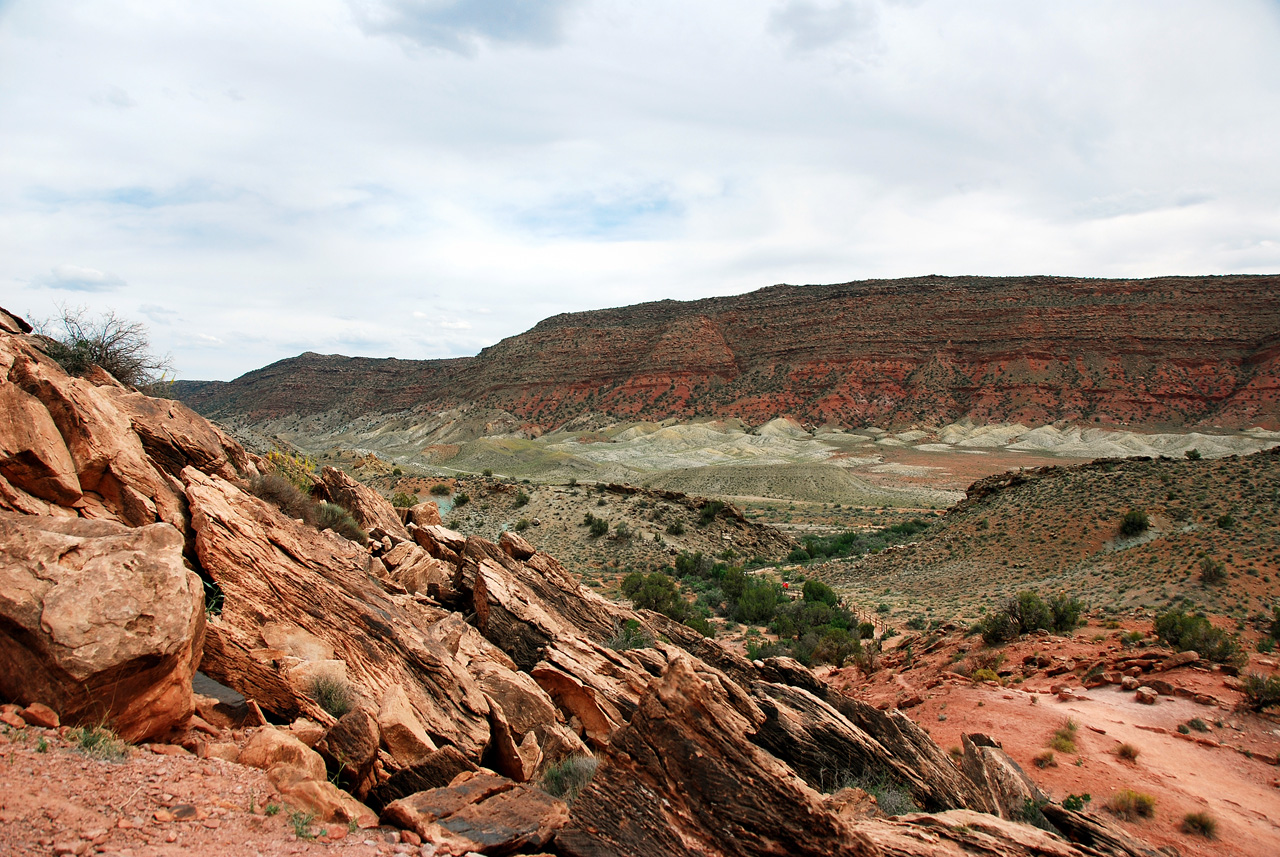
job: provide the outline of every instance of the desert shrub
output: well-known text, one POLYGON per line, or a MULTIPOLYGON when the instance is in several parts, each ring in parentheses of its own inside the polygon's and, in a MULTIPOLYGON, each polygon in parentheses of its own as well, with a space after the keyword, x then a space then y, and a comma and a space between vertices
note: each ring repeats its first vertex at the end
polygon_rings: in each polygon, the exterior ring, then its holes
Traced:
POLYGON ((531 525, 531 521, 527 518, 520 518, 512 528, 517 532, 522 532, 528 529, 531 525))
POLYGON ((1186 814, 1183 818, 1181 826, 1182 831, 1189 834, 1200 836, 1207 839, 1212 839, 1216 837, 1217 821, 1208 812, 1198 811, 1186 814))
POLYGON ((346 680, 337 676, 325 675, 318 675, 313 677, 307 690, 309 696, 324 710, 338 719, 351 710, 354 704, 354 697, 350 686, 346 680))
POLYGON ((1236 521, 1233 515, 1229 513, 1226 513, 1218 518, 1216 522, 1217 527, 1228 530, 1233 529, 1236 525, 1236 521))
POLYGON ((399 508, 410 508, 418 504, 418 499, 417 495, 405 492, 394 492, 392 499, 392 506, 399 508))
POLYGON ((624 521, 619 521, 614 527, 614 538, 621 540, 627 540, 631 538, 632 532, 628 524, 624 521))
POLYGON ((730 617, 737 621, 758 624, 768 623, 776 615, 779 602, 785 599, 780 584, 750 576, 746 581, 741 594, 736 600, 729 613, 730 617))
POLYGON ((844 629, 836 628, 829 628, 817 642, 813 649, 811 660, 816 663, 830 663, 838 668, 844 666, 845 662, 862 651, 861 640, 844 629))
POLYGON ((692 615, 684 621, 685 625, 693 629, 705 637, 715 637, 715 629, 710 622, 706 615, 692 615))
POLYGON ((887 815, 894 816, 921 811, 906 785, 881 765, 868 765, 859 772, 841 765, 819 770, 819 786, 822 792, 830 794, 850 787, 859 788, 876 798, 879 808, 887 815))
POLYGON ((528 504, 530 501, 529 495, 522 490, 517 492, 514 501, 514 508, 520 508, 528 504))
POLYGON ((709 525, 721 511, 725 508, 725 504, 721 501, 717 500, 710 500, 703 505, 700 510, 700 515, 699 524, 704 527, 709 525))
POLYGON ((606 535, 609 531, 609 525, 608 521, 600 518, 593 518, 589 525, 589 533, 591 537, 598 538, 606 535))
POLYGON ((82 375, 96 364, 125 385, 144 388, 144 392, 163 386, 163 378, 172 369, 169 357, 155 355, 152 351, 146 326, 138 322, 132 322, 110 310, 96 317, 89 315, 87 308, 62 305, 58 318, 40 321, 34 325, 36 332, 50 338, 46 352, 71 375, 82 375))
POLYGON ((1185 453, 1185 457, 1189 460, 1201 460, 1202 455, 1197 448, 1190 448, 1185 453))
POLYGON ((464 492, 457 492, 454 497, 454 507, 459 508, 466 505, 469 502, 470 498, 468 494, 464 492))
POLYGON ((812 557, 803 547, 795 547, 787 554, 787 562, 800 563, 809 561, 812 557))
POLYGON ((1019 634, 1027 634, 1039 629, 1046 629, 1051 627, 1053 623, 1052 612, 1036 592, 1025 590, 1020 592, 1006 604, 1005 610, 1017 624, 1019 634))
POLYGON ((1083 794, 1069 794, 1062 802, 1062 806, 1066 809, 1072 811, 1083 811, 1088 803, 1092 801, 1091 794, 1085 793, 1083 794))
POLYGON ((1242 666, 1247 662, 1247 655, 1243 652, 1238 637, 1212 625, 1206 617, 1200 614, 1187 614, 1180 609, 1174 609, 1158 616, 1155 621, 1155 633, 1165 642, 1177 651, 1193 650, 1208 660, 1220 663, 1242 666))
POLYGON ((1050 747, 1059 752, 1071 754, 1077 752, 1076 740, 1078 732, 1078 724, 1069 717, 1053 734, 1049 742, 1050 747))
POLYGON ((1140 818, 1149 818, 1154 816, 1155 798, 1148 794, 1142 793, 1129 789, 1125 789, 1116 793, 1108 803, 1107 808, 1115 814, 1129 821, 1134 821, 1140 818))
POLYGON ((1190 730, 1194 730, 1202 733, 1206 733, 1210 731, 1208 725, 1201 719, 1197 717, 1190 720, 1186 724, 1190 730))
POLYGON ((685 528, 681 522, 677 521, 670 523, 666 528, 666 533, 669 535, 679 536, 685 534, 685 528))
POLYGON ((1150 524, 1149 518, 1146 512, 1141 510, 1130 510, 1123 516, 1119 529, 1121 535, 1128 537, 1138 536, 1149 528, 1150 524))
POLYGON ((1247 673, 1243 679, 1243 691, 1247 706, 1254 710, 1261 711, 1270 707, 1280 706, 1280 676, 1271 676, 1265 677, 1257 673, 1247 673))
POLYGON ((334 503, 322 502, 316 507, 315 518, 315 526, 319 529, 330 529, 343 537, 356 542, 363 543, 368 540, 368 535, 357 523, 349 511, 343 507, 334 503))
POLYGON ((1046 750, 1034 756, 1033 762, 1037 767, 1042 769, 1050 767, 1057 767, 1054 750, 1046 750))
POLYGON ((494 476, 494 471, 490 468, 486 468, 482 471, 482 475, 487 478, 494 476))
POLYGON ((282 475, 273 473, 253 477, 250 482, 250 490, 256 496, 274 505, 291 518, 300 519, 309 524, 314 526, 316 522, 316 504, 293 483, 282 475))
POLYGON ((1269 634, 1273 639, 1280 640, 1280 606, 1274 606, 1272 609, 1273 617, 1269 629, 1269 634))
POLYGON ((608 640, 606 644, 609 648, 619 651, 651 647, 653 643, 652 639, 644 630, 638 621, 634 619, 628 619, 619 627, 613 637, 608 640))
POLYGON ((1204 557, 1200 564, 1200 573, 1199 578, 1203 583, 1210 584, 1216 584, 1224 582, 1227 577, 1224 564, 1209 557, 1204 557))
POLYGON ((547 768, 540 781, 541 788, 549 794, 571 803, 591 781, 599 764, 593 756, 571 756, 547 768))
POLYGON ((1083 602, 1076 598, 1068 596, 1064 593, 1059 593, 1050 597, 1047 604, 1051 617, 1051 629, 1060 633, 1072 631, 1081 624, 1081 617, 1084 607, 1083 602))
POLYGON ((1017 622, 1005 611, 993 611, 984 616, 981 623, 983 641, 990 645, 997 645, 1009 642, 1017 638, 1019 634, 1017 622))
POLYGON ((857 629, 857 634, 860 639, 873 639, 875 635, 875 625, 871 622, 860 622, 857 629))
POLYGON ((125 759, 126 743, 109 728, 104 725, 86 727, 76 727, 68 732, 67 737, 83 754, 100 760, 117 762, 125 759))
POLYGON ((651 609, 682 623, 688 615, 688 606, 681 595, 677 582, 665 573, 654 572, 647 575, 641 572, 631 572, 622 580, 622 591, 627 597, 631 598, 636 609, 651 609))
POLYGON ((284 478, 304 492, 309 492, 311 488, 316 482, 314 461, 306 456, 272 449, 266 456, 267 461, 271 468, 273 473, 284 478))
POLYGON ((993 681, 999 684, 1004 684, 997 673, 990 669, 986 668, 980 668, 972 672, 970 678, 973 682, 978 683, 985 681, 993 681))
POLYGON ((1116 749, 1116 755, 1120 758, 1126 761, 1135 762, 1140 754, 1140 750, 1131 744, 1127 743, 1121 743, 1116 749))
POLYGON ((817 580, 807 580, 803 585, 803 600, 807 602, 820 602, 833 607, 838 604, 839 599, 836 593, 829 585, 817 580))
POLYGON ((430 488, 430 493, 437 496, 443 496, 448 495, 452 492, 452 488, 448 484, 442 483, 437 483, 430 488))

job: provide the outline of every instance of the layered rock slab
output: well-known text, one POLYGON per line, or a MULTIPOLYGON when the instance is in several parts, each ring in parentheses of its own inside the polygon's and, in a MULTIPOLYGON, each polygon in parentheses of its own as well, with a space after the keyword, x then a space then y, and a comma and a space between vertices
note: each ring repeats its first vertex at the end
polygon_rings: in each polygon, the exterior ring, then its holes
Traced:
POLYGON ((843 820, 824 806, 822 797, 800 780, 788 766, 746 739, 765 722, 765 714, 734 682, 685 655, 674 653, 664 677, 655 680, 629 724, 618 731, 601 754, 601 764, 592 782, 573 803, 570 825, 557 836, 557 849, 576 857, 643 854, 647 857, 683 857, 687 855, 872 855, 878 852, 843 820))
POLYGON ((267 647, 263 632, 268 623, 293 625, 329 645, 357 696, 375 705, 389 687, 399 684, 422 725, 435 742, 454 744, 469 758, 478 759, 489 740, 488 703, 474 680, 457 658, 427 638, 425 617, 412 603, 393 600, 366 572, 368 556, 364 548, 331 533, 318 533, 221 479, 187 468, 182 472, 191 509, 196 551, 202 566, 224 592, 223 613, 210 624, 203 671, 281 717, 291 718, 300 713, 332 723, 331 719, 290 674, 303 664, 283 651, 267 647))
POLYGON ((0 694, 25 704, 40 701, 54 708, 65 722, 108 723, 127 741, 141 741, 161 734, 181 724, 195 711, 190 681, 201 656, 204 627, 203 588, 197 575, 183 565, 183 535, 165 523, 131 529, 108 521, 42 517, 0 512, 0 694))

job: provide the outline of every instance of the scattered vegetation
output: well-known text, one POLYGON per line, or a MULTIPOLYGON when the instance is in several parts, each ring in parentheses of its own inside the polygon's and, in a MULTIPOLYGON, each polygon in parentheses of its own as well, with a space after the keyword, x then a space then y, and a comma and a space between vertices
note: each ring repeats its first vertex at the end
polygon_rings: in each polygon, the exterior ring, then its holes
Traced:
POLYGON ((1080 600, 1062 593, 1055 594, 1046 602, 1036 592, 1025 590, 1008 600, 1000 610, 989 613, 982 620, 982 636, 987 645, 996 645, 1014 640, 1019 636, 1042 629, 1063 633, 1071 631, 1079 625, 1084 606, 1080 600))
POLYGON ((1273 675, 1265 677, 1257 673, 1247 673, 1243 679, 1243 689, 1246 705, 1253 710, 1260 711, 1271 707, 1280 706, 1280 676, 1273 675))
POLYGON ((1140 750, 1133 745, 1128 743, 1121 743, 1116 749, 1115 753, 1121 759, 1135 763, 1140 754, 1140 750))
POLYGON ((79 751, 93 758, 105 761, 119 762, 125 758, 126 744, 107 726, 101 724, 95 726, 74 728, 68 732, 67 738, 78 747, 79 751))
POLYGON ((250 490, 256 496, 273 504, 288 516, 321 530, 330 529, 348 539, 361 543, 367 541, 368 535, 356 522, 348 510, 336 504, 316 501, 306 494, 292 481, 279 473, 256 476, 250 481, 250 490))
POLYGON ((1077 752, 1076 740, 1078 733, 1078 725, 1073 719, 1068 718, 1061 727, 1054 732, 1050 740, 1049 745, 1052 749, 1065 754, 1072 754, 1077 752))
POLYGON ((571 756, 548 768, 541 778, 541 788, 548 793, 571 803, 591 781, 598 766, 598 760, 591 756, 571 756))
POLYGON ((803 547, 794 550, 788 559, 793 562, 802 562, 812 559, 825 559, 839 557, 857 556, 882 550, 891 545, 904 542, 928 529, 928 523, 919 519, 911 519, 880 530, 864 531, 848 531, 834 536, 806 536, 802 542, 803 547), (801 560, 796 552, 801 550, 806 556, 801 560))
POLYGON ((341 717, 352 709, 354 703, 353 695, 349 684, 343 679, 339 677, 326 675, 317 675, 311 681, 308 690, 308 695, 324 710, 335 717, 341 717))
POLYGON ((606 645, 617 652, 631 649, 647 648, 653 645, 653 640, 644 630, 638 621, 634 619, 628 619, 617 630, 614 636, 607 641, 606 645))
POLYGON ((1217 829, 1217 821, 1212 815, 1204 811, 1198 811, 1185 814, 1181 824, 1182 831, 1189 834, 1200 836, 1207 839, 1215 839, 1217 829))
POLYGON ((1154 816, 1156 802, 1154 796, 1129 789, 1125 789, 1116 793, 1108 803, 1107 808, 1115 814, 1129 821, 1135 821, 1141 818, 1150 818, 1154 816))
POLYGON ((1159 638, 1177 651, 1194 650, 1202 657, 1215 662, 1242 667, 1247 661, 1247 654, 1243 651, 1238 637, 1214 626, 1202 613, 1188 614, 1178 608, 1157 616, 1154 627, 1159 638))
POLYGON ((1083 794, 1069 794, 1062 802, 1062 806, 1066 809, 1072 811, 1083 811, 1087 805, 1091 802, 1092 798, 1090 794, 1085 793, 1083 794))
POLYGON ((291 810, 286 818, 297 839, 310 840, 316 838, 311 830, 311 826, 317 817, 315 811, 291 810))

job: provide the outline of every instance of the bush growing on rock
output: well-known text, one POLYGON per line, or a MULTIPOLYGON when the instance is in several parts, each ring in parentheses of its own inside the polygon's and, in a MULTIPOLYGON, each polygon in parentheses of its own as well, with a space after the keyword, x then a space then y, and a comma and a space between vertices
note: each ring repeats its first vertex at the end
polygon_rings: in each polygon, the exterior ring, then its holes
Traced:
POLYGON ((577 796, 591 781, 598 767, 598 761, 593 756, 572 756, 547 768, 541 779, 541 787, 547 793, 571 803, 577 796))
POLYGON ((393 506, 399 508, 410 508, 418 504, 418 498, 415 494, 404 492, 395 492, 391 501, 393 506))
POLYGON ((250 489, 254 495, 273 504, 289 517, 302 520, 311 525, 315 525, 316 503, 299 489, 294 483, 279 474, 267 474, 255 477, 251 480, 250 489))
POLYGON ((35 323, 36 332, 50 338, 46 352, 71 375, 82 375, 95 365, 108 372, 123 384, 136 387, 153 394, 162 391, 154 389, 171 368, 170 358, 155 355, 152 351, 146 327, 141 323, 129 321, 110 310, 96 317, 90 316, 86 307, 71 307, 63 305, 58 318, 35 323))
POLYGON ((322 501, 316 508, 315 519, 315 526, 319 529, 330 529, 347 539, 361 543, 367 541, 368 535, 356 522, 348 510, 336 504, 322 501))
POLYGON ((335 717, 339 718, 350 711, 354 704, 353 695, 349 684, 344 680, 335 676, 323 675, 318 675, 311 680, 308 690, 308 695, 324 710, 335 717))

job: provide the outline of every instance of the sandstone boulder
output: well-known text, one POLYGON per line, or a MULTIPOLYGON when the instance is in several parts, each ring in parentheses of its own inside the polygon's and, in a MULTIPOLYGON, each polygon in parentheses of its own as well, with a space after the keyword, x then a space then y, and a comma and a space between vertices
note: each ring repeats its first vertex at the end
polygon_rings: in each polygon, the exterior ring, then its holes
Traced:
POLYGON ((326 768, 323 758, 316 752, 290 733, 273 727, 264 727, 257 730, 239 754, 237 760, 239 764, 258 768, 268 772, 273 779, 288 780, 292 782, 307 780, 326 781, 326 768))
POLYGON ((58 430, 47 410, 40 401, 12 383, 0 383, 0 472, 13 486, 50 503, 69 507, 81 498, 81 490, 74 463, 58 430))
POLYGON ((434 752, 412 766, 396 772, 385 782, 376 786, 366 798, 371 806, 381 808, 392 802, 420 792, 446 787, 461 773, 480 770, 478 766, 466 758, 453 746, 445 746, 434 752))
POLYGON ((565 803, 539 790, 488 772, 468 772, 458 776, 448 787, 416 794, 388 805, 380 815, 383 822, 415 832, 427 842, 434 843, 438 854, 462 855, 472 851, 487 854, 506 854, 519 850, 531 851, 543 847, 568 820, 569 812, 565 803))
POLYGON ((0 694, 21 703, 43 702, 69 723, 108 721, 127 741, 138 741, 162 734, 181 724, 195 710, 190 682, 201 653, 204 628, 204 592, 199 578, 182 563, 183 535, 165 523, 131 529, 111 522, 29 516, 0 511, 0 694))
POLYGON ((382 699, 377 717, 377 724, 380 732, 382 744, 397 763, 402 767, 409 767, 423 760, 437 749, 418 719, 403 689, 396 684, 388 690, 382 699))
POLYGON ((326 465, 320 472, 320 484, 327 499, 349 510, 359 525, 366 530, 377 528, 399 541, 409 541, 410 537, 394 507, 376 491, 351 478, 340 470, 326 465))
POLYGON ((378 826, 378 816, 371 809, 331 783, 323 780, 283 781, 276 786, 288 802, 298 808, 316 813, 316 819, 321 822, 336 823, 345 825, 353 823, 361 830, 378 826))
POLYGON ((419 527, 443 525, 438 506, 434 501, 424 501, 413 506, 406 512, 407 524, 413 524, 419 527))
POLYGON ((966 776, 983 790, 987 798, 987 805, 1004 819, 1020 820, 1027 801, 1042 802, 1048 799, 1014 760, 1004 752, 999 742, 985 735, 975 733, 962 735, 963 753, 962 768, 966 776))

